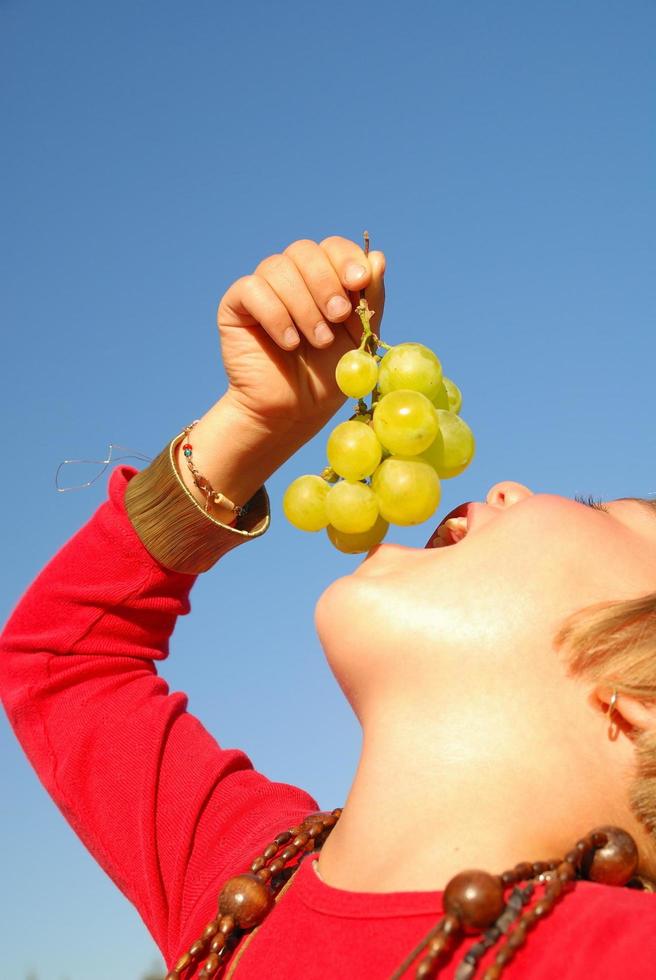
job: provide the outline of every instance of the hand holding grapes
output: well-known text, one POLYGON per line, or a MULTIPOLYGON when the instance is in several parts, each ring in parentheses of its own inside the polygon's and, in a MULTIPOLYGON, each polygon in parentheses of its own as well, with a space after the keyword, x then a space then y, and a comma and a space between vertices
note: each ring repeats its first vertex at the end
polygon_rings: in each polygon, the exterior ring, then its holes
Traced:
POLYGON ((335 367, 344 353, 358 346, 363 328, 355 309, 360 289, 366 288, 370 306, 375 312, 375 330, 380 331, 384 300, 385 257, 379 250, 366 254, 356 243, 335 235, 318 243, 303 239, 290 244, 282 253, 263 259, 252 275, 244 276, 230 286, 221 301, 217 315, 223 361, 229 382, 228 398, 248 419, 287 444, 289 456, 321 429, 346 400, 335 380, 335 367))

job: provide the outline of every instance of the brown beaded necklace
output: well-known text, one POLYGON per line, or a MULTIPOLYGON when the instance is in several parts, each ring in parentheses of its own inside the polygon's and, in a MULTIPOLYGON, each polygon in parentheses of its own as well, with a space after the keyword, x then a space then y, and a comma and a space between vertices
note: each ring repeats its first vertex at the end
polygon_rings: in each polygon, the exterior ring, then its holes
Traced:
MULTIPOLYGON (((618 827, 604 826, 590 831, 561 859, 533 863, 523 862, 497 876, 478 870, 463 871, 450 880, 443 893, 444 916, 408 955, 389 980, 398 980, 416 963, 414 977, 420 980, 434 978, 466 937, 478 936, 457 967, 454 980, 471 980, 484 954, 502 939, 493 964, 486 969, 480 980, 497 980, 540 920, 546 916, 561 897, 573 888, 576 878, 656 892, 654 884, 635 874, 639 858, 636 844, 630 834, 618 827), (524 911, 541 883, 545 889, 532 908, 524 911)), ((181 957, 164 980, 191 980, 202 961, 198 980, 217 977, 225 968, 229 957, 244 935, 256 929, 286 889, 304 857, 320 849, 343 811, 336 809, 331 812, 316 812, 306 817, 301 824, 279 834, 252 863, 249 872, 229 878, 219 895, 218 916, 207 924, 200 936, 181 957)))

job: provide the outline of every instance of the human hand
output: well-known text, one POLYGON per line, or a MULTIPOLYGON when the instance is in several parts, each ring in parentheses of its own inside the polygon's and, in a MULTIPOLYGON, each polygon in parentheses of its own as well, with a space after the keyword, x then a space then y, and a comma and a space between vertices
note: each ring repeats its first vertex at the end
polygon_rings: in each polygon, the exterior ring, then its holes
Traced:
POLYGON ((366 288, 369 308, 374 311, 371 328, 379 335, 384 302, 385 255, 378 250, 366 254, 355 242, 333 235, 319 243, 309 240, 296 240, 280 254, 269 256, 259 263, 254 273, 234 281, 221 300, 217 317, 223 361, 229 383, 226 399, 250 422, 288 445, 289 456, 315 435, 346 400, 335 383, 335 368, 342 355, 359 344, 363 326, 356 312, 360 289, 366 288))

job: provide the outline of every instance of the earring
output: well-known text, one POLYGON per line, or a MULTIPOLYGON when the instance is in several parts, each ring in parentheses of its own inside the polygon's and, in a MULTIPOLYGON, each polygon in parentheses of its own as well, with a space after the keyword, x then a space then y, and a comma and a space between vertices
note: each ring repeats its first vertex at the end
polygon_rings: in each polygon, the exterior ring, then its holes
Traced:
POLYGON ((613 721, 612 717, 618 700, 618 696, 617 689, 614 689, 609 702, 607 712, 609 723, 609 738, 614 741, 618 737, 620 729, 617 721, 613 721))

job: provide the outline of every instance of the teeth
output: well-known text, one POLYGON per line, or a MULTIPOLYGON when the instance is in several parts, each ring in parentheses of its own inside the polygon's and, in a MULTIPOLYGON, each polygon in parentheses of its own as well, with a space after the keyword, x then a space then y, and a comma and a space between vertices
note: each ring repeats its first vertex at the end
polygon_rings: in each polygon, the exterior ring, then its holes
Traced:
POLYGON ((459 542, 467 535, 467 517, 458 517, 449 519, 441 525, 438 529, 431 546, 437 548, 449 546, 459 542))

